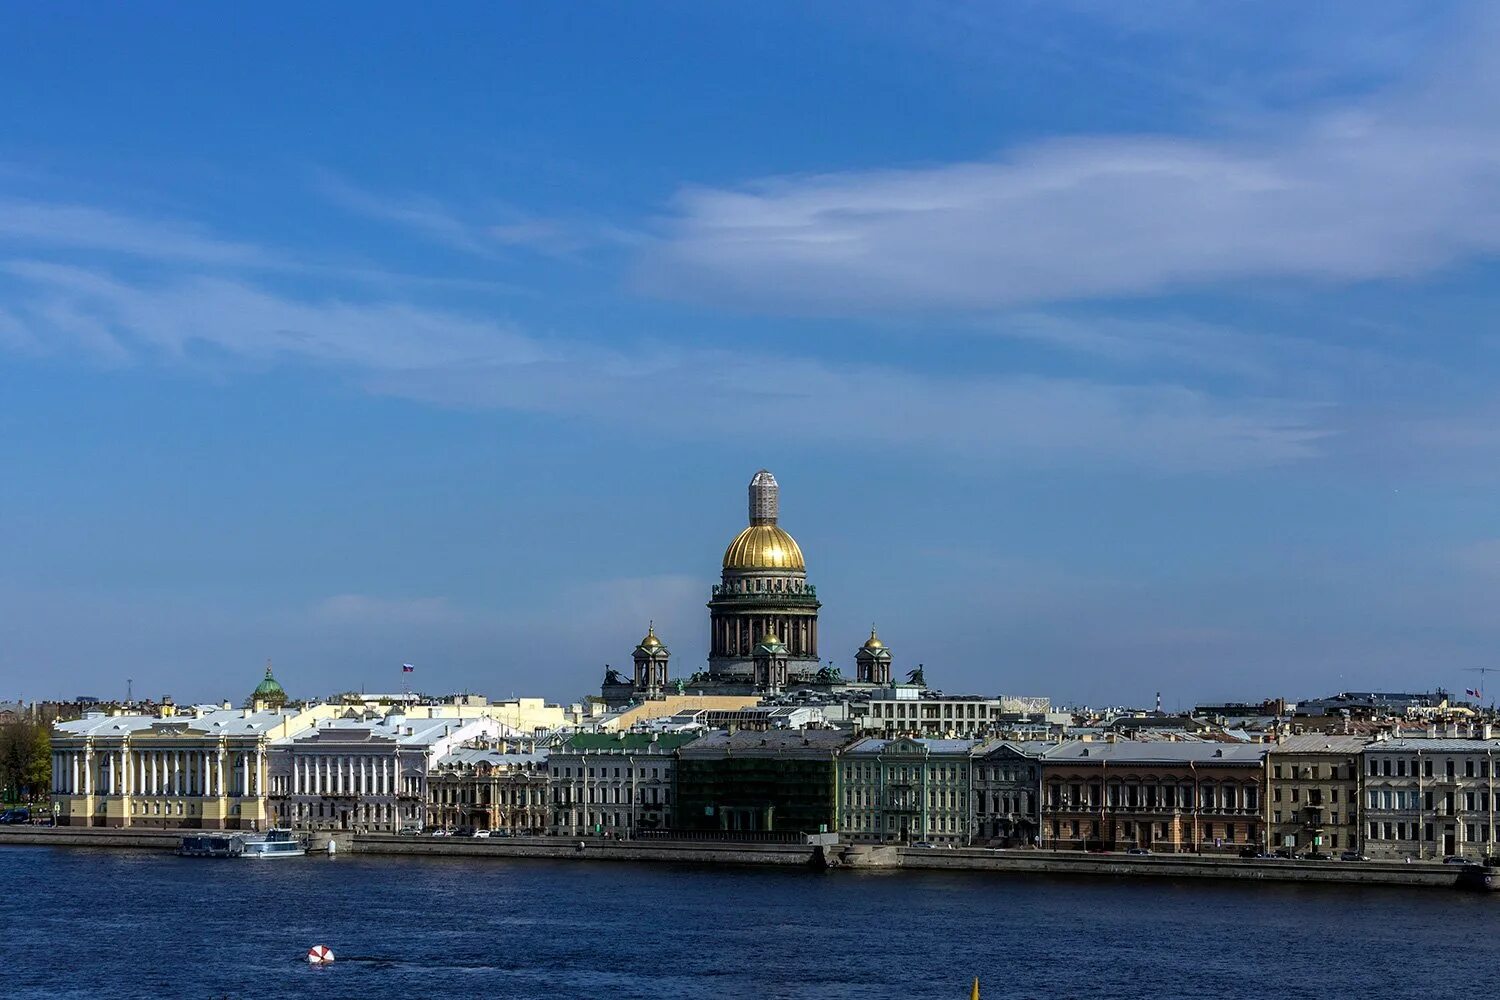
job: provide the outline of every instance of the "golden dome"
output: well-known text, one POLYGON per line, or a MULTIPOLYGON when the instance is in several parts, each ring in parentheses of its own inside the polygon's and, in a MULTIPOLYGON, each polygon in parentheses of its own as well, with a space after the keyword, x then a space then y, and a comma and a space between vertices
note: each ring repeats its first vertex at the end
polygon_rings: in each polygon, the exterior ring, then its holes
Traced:
POLYGON ((662 645, 659 639, 654 632, 654 621, 648 624, 648 633, 641 641, 638 646, 648 648, 654 648, 662 645))
POLYGON ((723 568, 737 570, 772 570, 805 571, 804 557, 798 543, 784 530, 774 524, 752 524, 741 531, 727 548, 723 560, 723 568))
POLYGON ((869 638, 864 644, 863 648, 874 650, 884 648, 884 644, 877 636, 875 628, 872 626, 871 634, 869 638))

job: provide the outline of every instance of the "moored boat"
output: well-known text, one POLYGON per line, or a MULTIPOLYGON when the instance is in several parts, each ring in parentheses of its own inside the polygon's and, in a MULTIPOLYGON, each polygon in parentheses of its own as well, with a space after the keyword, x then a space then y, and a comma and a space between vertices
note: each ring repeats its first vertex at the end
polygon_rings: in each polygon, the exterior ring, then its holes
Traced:
POLYGON ((182 836, 177 853, 181 856, 190 857, 230 858, 241 856, 244 850, 244 838, 235 834, 189 834, 182 836))
POLYGON ((262 859, 305 856, 306 852, 306 844, 289 829, 271 828, 263 836, 244 838, 242 852, 238 856, 245 858, 262 858, 262 859))

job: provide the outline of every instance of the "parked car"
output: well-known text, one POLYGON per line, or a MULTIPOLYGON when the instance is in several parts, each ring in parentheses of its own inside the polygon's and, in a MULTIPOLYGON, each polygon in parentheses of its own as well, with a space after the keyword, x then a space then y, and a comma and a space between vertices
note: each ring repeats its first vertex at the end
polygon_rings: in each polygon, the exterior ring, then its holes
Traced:
POLYGON ((432 830, 430 836, 435 837, 448 837, 452 835, 450 830, 442 828, 432 830))
POLYGON ((1279 848, 1272 852, 1273 857, 1281 859, 1293 860, 1298 857, 1292 849, 1283 847, 1279 848))
POLYGON ((916 842, 909 845, 914 848, 924 848, 931 849, 937 847, 933 843, 927 842, 916 842))
POLYGON ((461 826, 451 833, 453 836, 462 837, 470 837, 474 836, 475 828, 471 826, 461 826))
POLYGON ((419 826, 409 824, 401 826, 398 832, 401 836, 415 836, 421 833, 419 826))
POLYGON ((1301 858, 1305 860, 1322 861, 1332 861, 1334 856, 1328 853, 1314 850, 1310 850, 1302 854, 1301 858))
POLYGON ((1362 862, 1371 860, 1368 857, 1356 851, 1343 851, 1339 856, 1340 861, 1353 862, 1362 862))
POLYGON ((0 816, 0 824, 22 824, 30 822, 31 817, 29 809, 25 808, 16 808, 4 811, 0 816))
POLYGON ((1148 856, 1152 854, 1151 849, 1141 847, 1127 849, 1126 854, 1136 856, 1148 856))
POLYGON ((491 835, 491 830, 482 828, 474 830, 472 836, 477 839, 488 839, 491 835))
POLYGON ((1457 855, 1445 857, 1442 863, 1449 865, 1467 865, 1475 863, 1467 859, 1457 855))

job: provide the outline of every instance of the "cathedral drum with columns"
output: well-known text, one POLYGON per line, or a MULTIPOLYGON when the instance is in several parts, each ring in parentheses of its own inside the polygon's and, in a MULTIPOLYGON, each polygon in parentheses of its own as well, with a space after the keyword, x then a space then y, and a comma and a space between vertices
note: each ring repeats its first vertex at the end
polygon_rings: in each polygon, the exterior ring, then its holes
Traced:
POLYGON ((814 587, 808 583, 803 553, 794 538, 778 525, 778 484, 770 471, 763 469, 754 474, 749 486, 749 524, 731 541, 723 557, 721 582, 713 587, 710 608, 709 676, 722 682, 743 682, 765 688, 765 679, 756 677, 757 652, 764 665, 766 645, 771 644, 785 664, 781 683, 810 679, 818 671, 818 613, 820 606, 814 587))

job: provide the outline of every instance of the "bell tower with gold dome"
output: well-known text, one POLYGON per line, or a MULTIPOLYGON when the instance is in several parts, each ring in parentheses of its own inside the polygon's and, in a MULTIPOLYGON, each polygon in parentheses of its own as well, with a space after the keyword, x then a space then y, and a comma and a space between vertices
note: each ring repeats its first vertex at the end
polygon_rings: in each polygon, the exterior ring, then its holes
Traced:
POLYGON ((709 676, 723 683, 756 684, 756 650, 763 640, 772 636, 783 649, 788 681, 815 674, 819 665, 817 639, 819 602, 813 586, 807 583, 804 556, 795 539, 779 526, 779 485, 771 472, 762 468, 749 483, 749 524, 730 543, 723 558, 721 583, 713 587, 710 609, 709 676))

